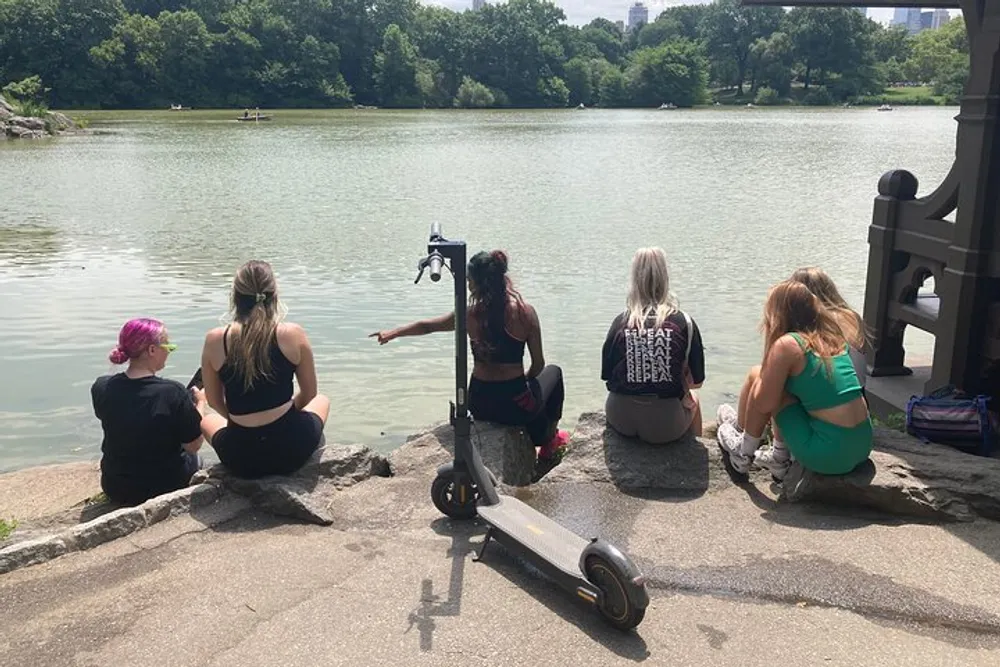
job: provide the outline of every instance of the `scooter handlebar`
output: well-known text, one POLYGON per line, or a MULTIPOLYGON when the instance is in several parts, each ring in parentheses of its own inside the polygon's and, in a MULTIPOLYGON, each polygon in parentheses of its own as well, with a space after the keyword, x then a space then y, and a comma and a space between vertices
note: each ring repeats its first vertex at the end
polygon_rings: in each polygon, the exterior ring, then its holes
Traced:
POLYGON ((441 271, 443 264, 443 258, 439 253, 435 252, 429 256, 428 264, 430 271, 430 276, 432 281, 437 282, 441 279, 441 271))

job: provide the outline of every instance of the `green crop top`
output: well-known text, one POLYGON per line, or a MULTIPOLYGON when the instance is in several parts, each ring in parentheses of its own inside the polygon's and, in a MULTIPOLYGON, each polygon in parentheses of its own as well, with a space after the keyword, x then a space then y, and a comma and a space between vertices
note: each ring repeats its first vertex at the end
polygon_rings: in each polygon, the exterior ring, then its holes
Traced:
POLYGON ((849 348, 845 345, 844 352, 831 358, 832 375, 827 369, 824 360, 809 349, 803 339, 796 333, 790 333, 804 351, 806 360, 805 369, 798 375, 788 377, 784 388, 799 400, 806 411, 812 411, 830 408, 847 403, 861 396, 862 390, 849 353, 849 348))

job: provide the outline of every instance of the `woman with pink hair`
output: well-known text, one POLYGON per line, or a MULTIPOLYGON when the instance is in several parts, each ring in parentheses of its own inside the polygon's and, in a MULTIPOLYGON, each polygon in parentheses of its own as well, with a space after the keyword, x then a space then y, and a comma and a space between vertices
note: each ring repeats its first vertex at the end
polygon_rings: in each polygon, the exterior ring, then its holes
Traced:
POLYGON ((128 321, 121 329, 116 347, 109 354, 110 361, 116 365, 128 363, 127 370, 98 378, 91 387, 93 407, 103 429, 101 480, 102 489, 113 502, 125 505, 139 504, 152 497, 186 487, 200 463, 197 453, 203 441, 201 424, 205 411, 206 399, 203 391, 194 388, 190 394, 181 383, 156 376, 165 366, 168 355, 175 349, 162 322, 154 319, 141 318, 128 321))

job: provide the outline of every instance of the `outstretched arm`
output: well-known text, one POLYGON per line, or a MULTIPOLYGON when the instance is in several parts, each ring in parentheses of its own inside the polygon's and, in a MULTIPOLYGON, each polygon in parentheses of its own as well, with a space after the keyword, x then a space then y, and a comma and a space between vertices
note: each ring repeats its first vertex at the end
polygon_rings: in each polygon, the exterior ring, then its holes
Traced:
POLYGON ((454 331, 455 327, 455 316, 452 312, 439 317, 417 321, 391 330, 375 332, 368 336, 378 338, 379 345, 383 345, 396 338, 408 336, 419 336, 437 332, 454 331))

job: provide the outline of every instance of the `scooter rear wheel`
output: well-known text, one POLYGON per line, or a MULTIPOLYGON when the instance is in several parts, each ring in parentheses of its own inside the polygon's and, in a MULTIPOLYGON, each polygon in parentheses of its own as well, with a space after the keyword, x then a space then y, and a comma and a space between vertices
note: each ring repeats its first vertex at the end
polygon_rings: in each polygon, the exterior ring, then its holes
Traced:
POLYGON ((629 630, 640 624, 645 614, 645 608, 639 608, 634 605, 627 588, 635 585, 624 574, 609 561, 599 556, 591 555, 585 559, 585 573, 588 579, 602 591, 603 601, 598 610, 607 623, 620 630, 629 630))
POLYGON ((464 490, 456 487, 454 475, 450 474, 442 474, 437 476, 432 484, 431 491, 432 500, 436 508, 448 517, 455 519, 471 519, 477 515, 476 503, 478 499, 478 491, 475 485, 469 484, 464 485, 464 490))

